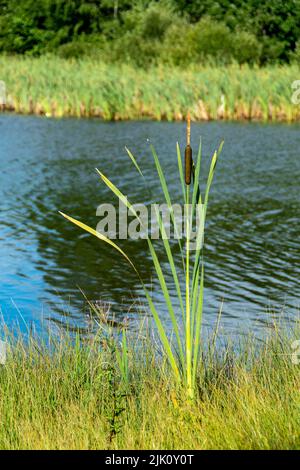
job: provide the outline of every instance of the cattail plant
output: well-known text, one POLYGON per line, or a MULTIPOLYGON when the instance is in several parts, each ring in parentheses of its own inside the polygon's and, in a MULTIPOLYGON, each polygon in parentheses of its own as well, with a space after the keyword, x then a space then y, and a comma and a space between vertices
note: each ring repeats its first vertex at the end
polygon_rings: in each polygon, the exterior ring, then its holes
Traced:
MULTIPOLYGON (((166 234, 166 228, 157 208, 156 216, 173 281, 177 298, 172 299, 163 268, 157 250, 148 234, 147 238, 148 248, 150 254, 172 326, 172 333, 167 331, 162 318, 153 300, 152 296, 140 274, 138 268, 125 252, 116 243, 87 225, 71 217, 60 213, 67 219, 109 245, 125 258, 135 273, 142 286, 150 311, 154 319, 163 349, 177 383, 184 389, 188 398, 193 398, 195 392, 196 374, 200 359, 200 341, 202 320, 204 277, 203 250, 204 229, 209 193, 215 170, 217 160, 222 148, 223 141, 218 150, 213 153, 203 197, 200 192, 201 141, 200 143, 195 167, 193 170, 192 153, 190 142, 190 118, 188 118, 187 133, 187 146, 185 152, 185 176, 179 144, 177 142, 177 155, 179 175, 182 191, 182 200, 188 210, 186 217, 185 247, 183 247, 179 237, 177 241, 180 249, 181 263, 177 265, 170 243, 166 234), (200 224, 197 228, 195 247, 191 248, 191 242, 190 238, 193 221, 196 215, 200 216, 200 224), (194 176, 194 182, 192 187, 192 172, 194 176)), ((175 234, 177 229, 172 203, 165 175, 154 147, 150 145, 159 181, 170 213, 171 219, 175 234)), ((142 221, 127 197, 100 171, 96 170, 101 179, 120 201, 126 205, 128 209, 142 225, 142 221)), ((143 177, 142 171, 136 159, 130 151, 126 148, 128 154, 139 174, 143 177)))

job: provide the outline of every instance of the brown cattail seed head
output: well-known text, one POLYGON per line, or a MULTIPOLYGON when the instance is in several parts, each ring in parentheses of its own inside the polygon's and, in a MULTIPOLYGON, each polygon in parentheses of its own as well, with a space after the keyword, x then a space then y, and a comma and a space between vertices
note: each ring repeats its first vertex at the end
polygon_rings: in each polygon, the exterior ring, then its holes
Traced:
POLYGON ((192 158, 192 149, 190 145, 191 125, 190 113, 188 111, 187 118, 186 141, 185 156, 185 182, 188 186, 189 185, 191 184, 192 172, 192 167, 193 163, 192 158))
POLYGON ((192 149, 190 145, 187 145, 185 149, 185 181, 186 185, 190 185, 191 184, 192 172, 192 149))

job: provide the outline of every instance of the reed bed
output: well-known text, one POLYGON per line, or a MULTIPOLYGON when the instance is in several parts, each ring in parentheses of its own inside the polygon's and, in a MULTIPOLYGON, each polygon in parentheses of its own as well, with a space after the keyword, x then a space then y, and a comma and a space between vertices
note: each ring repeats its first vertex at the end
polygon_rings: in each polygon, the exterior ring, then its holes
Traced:
POLYGON ((126 378, 118 364, 116 351, 122 356, 124 343, 117 335, 105 333, 101 327, 94 335, 84 340, 78 334, 72 337, 66 332, 54 335, 44 343, 40 339, 6 336, 9 345, 6 364, 0 367, 0 449, 237 449, 300 449, 300 397, 299 392, 300 382, 299 365, 292 364, 291 355, 291 339, 275 332, 259 349, 250 336, 234 348, 227 345, 216 353, 212 344, 208 346, 197 372, 195 399, 191 403, 183 399, 169 373, 165 362, 156 351, 149 336, 141 330, 134 341, 130 340, 126 356, 128 360, 126 378))
POLYGON ((291 122, 300 120, 300 107, 292 103, 292 83, 300 77, 299 66, 269 66, 265 68, 232 65, 227 67, 193 66, 182 69, 163 66, 143 70, 124 64, 107 64, 86 58, 78 61, 66 60, 50 56, 38 58, 1 56, 0 61, 0 79, 6 83, 7 94, 6 105, 1 108, 19 113, 52 116, 97 117, 107 120, 149 119, 156 120, 184 120, 189 109, 193 120, 214 120, 219 119, 236 120, 277 121, 291 122))

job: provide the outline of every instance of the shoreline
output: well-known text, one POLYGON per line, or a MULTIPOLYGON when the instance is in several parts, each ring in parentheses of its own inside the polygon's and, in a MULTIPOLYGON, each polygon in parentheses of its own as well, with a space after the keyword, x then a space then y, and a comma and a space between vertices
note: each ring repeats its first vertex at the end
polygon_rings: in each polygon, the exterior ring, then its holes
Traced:
MULTIPOLYGON (((140 121, 151 122, 186 122, 186 115, 174 116, 174 119, 166 117, 164 114, 160 117, 143 114, 134 117, 122 116, 117 113, 108 118, 98 112, 88 111, 83 107, 81 113, 66 113, 62 114, 55 111, 56 110, 48 111, 37 103, 38 104, 33 104, 34 110, 25 110, 22 106, 17 109, 11 106, 0 109, 0 116, 6 115, 27 116, 35 116, 59 119, 67 118, 88 119, 98 119, 103 122, 136 122, 140 121)), ((270 114, 267 118, 255 116, 256 117, 247 116, 243 114, 240 116, 231 116, 199 118, 191 117, 191 121, 197 123, 205 122, 250 123, 270 124, 271 123, 294 124, 300 122, 300 111, 298 116, 291 118, 284 116, 279 111, 278 116, 270 114)))

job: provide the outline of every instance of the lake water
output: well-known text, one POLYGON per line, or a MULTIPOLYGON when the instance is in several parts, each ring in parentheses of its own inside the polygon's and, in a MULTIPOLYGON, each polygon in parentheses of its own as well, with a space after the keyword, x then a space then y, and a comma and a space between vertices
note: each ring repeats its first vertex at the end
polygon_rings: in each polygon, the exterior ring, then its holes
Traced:
MULTIPOLYGON (((135 276, 128 265, 106 245, 81 231, 60 216, 59 209, 95 227, 99 219, 96 215, 96 207, 102 203, 115 201, 93 170, 98 167, 135 202, 148 202, 160 195, 148 139, 154 144, 166 170, 170 191, 176 198, 181 191, 177 173, 176 140, 184 147, 185 127, 184 123, 164 123, 142 122, 104 123, 97 120, 55 119, 0 115, 0 308, 6 322, 10 325, 16 321, 35 322, 38 329, 45 318, 63 324, 71 322, 84 328, 86 324, 86 307, 79 286, 88 298, 111 303, 111 311, 117 315, 136 317, 143 303, 142 294, 135 276), (144 169, 149 189, 147 192, 124 149, 125 145, 130 148, 144 169)), ((213 151, 224 137, 225 145, 219 161, 210 198, 206 239, 206 283, 204 323, 208 326, 213 324, 223 298, 223 327, 228 332, 236 333, 242 330, 260 331, 268 320, 268 311, 289 319, 298 315, 300 292, 299 236, 300 232, 300 161, 299 157, 300 127, 296 125, 272 125, 225 123, 203 123, 192 125, 192 142, 195 152, 200 135, 203 142, 203 159, 205 169, 213 151)), ((123 241, 120 245, 127 249, 139 266, 145 280, 151 287, 162 314, 164 309, 158 287, 152 280, 154 271, 143 241, 123 241)))

